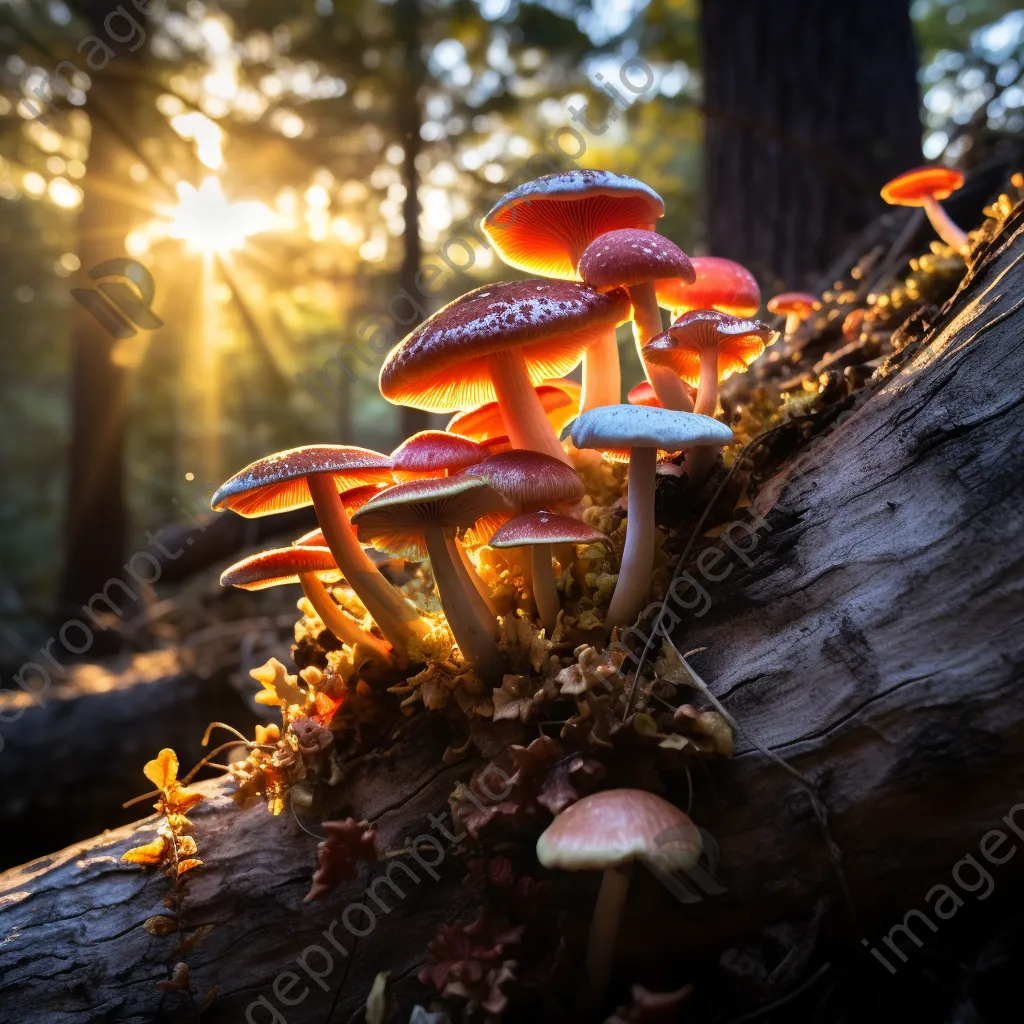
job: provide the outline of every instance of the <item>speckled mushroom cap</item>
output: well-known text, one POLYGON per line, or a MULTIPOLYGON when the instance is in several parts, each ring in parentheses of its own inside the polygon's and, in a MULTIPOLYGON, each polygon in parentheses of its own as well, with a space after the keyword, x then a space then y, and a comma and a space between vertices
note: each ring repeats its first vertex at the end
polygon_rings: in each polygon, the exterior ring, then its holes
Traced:
POLYGON ((236 562, 222 573, 220 580, 221 586, 232 586, 252 591, 298 582, 300 574, 313 573, 323 582, 335 582, 343 578, 328 547, 292 546, 264 551, 236 562))
POLYGON ((664 213, 664 202, 654 190, 636 179, 602 170, 573 170, 543 176, 523 184, 501 198, 482 220, 482 229, 504 262, 523 271, 569 280, 579 280, 576 264, 587 245, 602 233, 625 227, 650 228, 664 213))
POLYGON ((576 282, 531 279, 478 289, 472 297, 454 301, 431 316, 390 352, 380 372, 380 391, 391 402, 434 412, 449 412, 476 407, 496 400, 489 356, 502 350, 520 349, 531 384, 562 376, 578 365, 597 328, 616 325, 629 311, 628 297, 622 292, 600 293, 576 282))
POLYGON ((687 383, 695 386, 699 383, 700 352, 708 347, 718 348, 718 380, 723 380, 737 372, 741 372, 762 353, 776 332, 760 321, 739 318, 714 310, 697 310, 685 314, 665 332, 652 339, 643 349, 643 358, 652 364, 670 367, 687 383))
POLYGON ((273 454, 250 464, 226 481, 213 496, 210 506, 215 510, 230 509, 245 517, 253 517, 295 509, 313 503, 305 477, 316 474, 330 474, 339 492, 346 492, 362 485, 392 482, 390 458, 380 453, 355 446, 333 445, 310 445, 273 454))
POLYGON ((511 506, 481 477, 464 472, 451 477, 419 479, 398 484, 383 491, 364 505, 352 518, 360 541, 371 542, 379 549, 410 560, 421 560, 427 556, 422 534, 427 524, 438 524, 446 528, 462 529, 470 527, 482 518, 499 515, 506 518, 512 513, 511 506))
POLYGON ((613 789, 591 794, 570 805, 558 815, 538 840, 536 850, 538 859, 544 867, 568 870, 601 870, 638 860, 650 859, 667 869, 686 870, 698 863, 702 848, 700 832, 685 813, 661 797, 643 790, 613 789))
POLYGON ((487 450, 475 441, 455 433, 433 430, 426 430, 413 435, 392 452, 391 458, 395 479, 401 481, 423 477, 438 477, 457 472, 483 460, 488 454, 487 450))
POLYGON ((604 534, 578 519, 545 511, 540 511, 521 515, 509 520, 494 533, 489 542, 491 547, 506 548, 538 544, 585 544, 601 542, 608 543, 608 538, 604 534))
POLYGON ((595 408, 584 413, 575 421, 572 431, 572 439, 577 448, 610 451, 634 448, 652 448, 673 453, 691 446, 722 446, 732 443, 733 433, 729 427, 711 417, 694 413, 637 405, 614 405, 595 408))
POLYGON ((880 195, 888 204, 915 207, 923 205, 926 199, 943 200, 963 185, 964 177, 961 172, 941 166, 923 166, 905 172, 886 183, 881 190, 880 195))
POLYGON ((677 318, 686 312, 698 309, 714 309, 741 317, 751 317, 757 312, 761 301, 760 289, 752 273, 738 262, 710 255, 690 258, 696 277, 692 283, 681 279, 659 280, 656 285, 656 293, 659 304, 672 310, 673 317, 677 318))
POLYGON ((649 230, 627 228, 607 232, 591 243, 582 254, 579 264, 580 275, 586 284, 601 291, 621 287, 628 288, 642 283, 666 279, 694 280, 694 271, 690 260, 682 250, 667 238, 649 230))
MULTIPOLYGON (((578 412, 582 385, 568 379, 545 380, 536 385, 535 390, 546 415, 556 433, 560 433, 578 412)), ((447 430, 480 441, 496 438, 506 434, 506 429, 497 402, 491 402, 477 408, 456 414, 447 425, 447 430)))
POLYGON ((772 297, 767 304, 767 309, 770 313, 785 315, 796 313, 805 317, 815 310, 821 308, 821 303, 817 296, 803 292, 784 292, 772 297))
POLYGON ((572 506, 582 500, 585 488, 582 479, 574 469, 557 459, 545 454, 524 449, 512 449, 492 456, 471 468, 472 474, 483 478, 512 506, 520 512, 544 510, 562 506, 572 506))

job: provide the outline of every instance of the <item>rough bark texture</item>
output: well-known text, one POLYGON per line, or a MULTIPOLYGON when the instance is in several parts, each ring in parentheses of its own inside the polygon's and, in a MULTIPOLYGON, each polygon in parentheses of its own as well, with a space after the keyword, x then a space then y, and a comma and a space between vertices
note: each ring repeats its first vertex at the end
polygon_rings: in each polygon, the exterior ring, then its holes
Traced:
POLYGON ((704 148, 706 225, 709 251, 744 263, 768 286, 807 286, 807 275, 829 264, 849 238, 883 209, 877 190, 892 176, 921 162, 917 65, 907 0, 786 0, 707 0, 702 4, 701 29, 707 129, 704 148))
MULTIPOLYGON (((715 952, 771 921, 808 915, 821 898, 833 902, 832 929, 856 942, 870 924, 899 922, 1016 805, 1024 791, 1024 690, 1020 685, 1024 659, 1024 346, 1024 218, 1019 211, 958 294, 922 350, 813 452, 771 513, 761 498, 769 529, 712 595, 710 610, 682 626, 685 645, 708 647, 693 661, 742 726, 737 756, 696 775, 693 815, 721 845, 719 877, 729 891, 695 904, 675 904, 646 872, 637 872, 619 947, 622 977, 681 976, 694 950, 715 952), (753 734, 807 778, 810 789, 750 746, 753 734), (858 924, 850 923, 840 877, 845 879, 858 924), (811 791, 828 817, 827 833, 812 808, 811 791)), ((148 935, 141 922, 160 911, 168 883, 117 863, 119 853, 152 835, 153 824, 121 830, 7 873, 0 882, 0 1018, 53 1023, 161 1020, 176 1004, 153 987, 173 961, 172 940, 148 935)), ((290 968, 352 900, 360 900, 367 881, 347 883, 325 904, 301 905, 314 861, 315 839, 259 809, 237 813, 215 783, 195 814, 202 868, 193 875, 185 905, 185 926, 214 925, 212 932, 188 957, 199 992, 216 983, 220 992, 204 1021, 242 1021, 251 1006, 251 1021, 324 1022, 345 968, 307 955, 311 968, 326 973, 326 992, 304 975, 286 994, 302 1001, 286 1007, 274 993, 274 978, 290 968)), ((375 972, 389 968, 404 1006, 428 996, 413 979, 427 941, 442 923, 468 911, 460 870, 449 857, 436 880, 408 886, 357 947, 332 1020, 356 1021, 375 972)), ((376 821, 389 848, 423 831, 427 813, 440 811, 460 771, 443 767, 430 721, 421 721, 404 746, 356 763, 345 784, 354 814, 376 821)), ((559 879, 593 896, 593 878, 559 879)), ((997 871, 1020 871, 1020 857, 997 871)))

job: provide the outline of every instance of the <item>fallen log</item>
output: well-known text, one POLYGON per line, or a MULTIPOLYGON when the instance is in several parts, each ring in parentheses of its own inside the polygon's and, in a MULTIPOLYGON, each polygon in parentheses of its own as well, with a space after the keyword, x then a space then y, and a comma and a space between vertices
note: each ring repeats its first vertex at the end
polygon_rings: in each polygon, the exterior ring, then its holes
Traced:
MULTIPOLYGON (((715 839, 721 854, 715 875, 728 890, 685 905, 669 899, 654 877, 638 872, 619 945, 621 979, 689 980, 692 954, 717 954, 772 922, 813 917, 838 940, 857 943, 868 927, 900 921, 994 828, 1012 845, 1024 845, 1024 687, 1024 345, 1024 211, 1017 209, 981 254, 931 333, 806 457, 763 486, 755 506, 763 525, 726 550, 731 561, 711 563, 718 583, 696 578, 708 598, 679 628, 686 647, 706 649, 691 661, 739 725, 736 756, 697 775, 692 815, 715 839)), ((203 1021, 356 1021, 377 972, 389 970, 401 1021, 431 994, 414 979, 427 943, 444 921, 467 917, 475 899, 461 883, 463 868, 450 856, 395 898, 353 948, 350 934, 333 930, 349 905, 365 899, 366 878, 342 884, 330 900, 303 906, 317 842, 288 819, 233 808, 223 782, 206 785, 209 797, 194 813, 202 868, 192 873, 182 914, 187 928, 213 927, 187 955, 198 995, 218 986, 203 1021), (344 955, 329 936, 344 937, 344 955)), ((167 936, 151 935, 142 924, 160 911, 168 882, 119 863, 120 853, 153 837, 154 821, 124 828, 6 873, 0 880, 0 1018, 53 1023, 190 1019, 178 994, 157 989, 176 959, 167 936)), ((446 768, 439 758, 445 737, 425 718, 394 749, 358 759, 342 787, 352 814, 374 821, 389 849, 427 833, 464 768, 446 768)), ((579 894, 573 915, 585 926, 596 878, 556 879, 579 894)), ((1019 874, 1024 856, 992 871, 1019 874)))

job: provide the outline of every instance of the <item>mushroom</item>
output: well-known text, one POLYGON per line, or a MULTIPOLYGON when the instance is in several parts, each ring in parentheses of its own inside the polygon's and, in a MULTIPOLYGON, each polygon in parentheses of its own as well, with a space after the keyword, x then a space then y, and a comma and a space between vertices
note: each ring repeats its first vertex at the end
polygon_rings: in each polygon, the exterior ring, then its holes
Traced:
MULTIPOLYGON (((267 550, 238 561, 223 572, 220 578, 221 585, 254 591, 287 584, 300 583, 306 597, 325 625, 341 642, 353 648, 359 643, 378 660, 385 663, 391 663, 391 651, 381 640, 364 630, 345 614, 333 599, 323 583, 341 581, 342 575, 328 547, 296 543, 290 547, 267 550)), ((313 539, 309 534, 299 541, 313 539)))
POLYGON ((653 364, 669 368, 685 382, 698 387, 694 412, 712 417, 718 407, 718 383, 736 372, 741 372, 762 353, 774 333, 767 325, 759 321, 736 317, 713 310, 697 310, 686 314, 644 348, 645 358, 653 364))
POLYGON ((484 516, 511 512, 506 502, 482 477, 461 473, 451 477, 420 479, 398 484, 381 492, 364 505, 352 518, 360 537, 384 549, 413 560, 429 557, 439 597, 449 625, 463 655, 484 677, 493 678, 502 675, 504 664, 494 644, 498 634, 497 623, 466 574, 457 555, 453 557, 451 544, 456 530, 471 526, 484 516))
POLYGON ((549 637, 556 626, 560 603, 551 564, 551 544, 586 544, 598 542, 608 543, 608 537, 577 519, 549 512, 542 511, 524 514, 509 520, 494 533, 489 542, 491 547, 502 548, 529 546, 531 550, 531 569, 533 593, 538 612, 549 637))
POLYGON ((610 789, 588 795, 565 808, 539 838, 535 852, 543 867, 574 871, 601 870, 603 874, 592 920, 586 959, 586 987, 581 991, 577 1019, 587 1018, 602 1007, 613 967, 616 942, 634 861, 653 861, 663 872, 687 871, 698 863, 702 850, 701 833, 685 813, 659 796, 641 789, 610 789))
POLYGON ((225 482, 210 499, 213 510, 228 508, 247 518, 313 505, 325 539, 339 569, 396 651, 404 658, 409 638, 424 635, 431 627, 407 600, 385 580, 360 546, 352 529, 341 493, 366 484, 390 483, 392 476, 389 457, 363 448, 338 445, 310 445, 273 454, 248 465, 225 482))
POLYGON ((497 400, 509 439, 515 447, 539 450, 565 462, 569 461, 537 396, 534 385, 553 376, 562 376, 577 365, 598 328, 621 321, 628 307, 624 292, 600 293, 575 282, 531 279, 484 288, 437 311, 390 352, 380 372, 380 391, 388 401, 434 412, 453 412, 497 400))
POLYGON ((941 166, 924 166, 906 172, 889 181, 881 190, 881 196, 887 204, 912 207, 923 207, 928 218, 939 237, 957 252, 962 252, 968 243, 966 233, 954 223, 939 202, 963 186, 964 177, 961 172, 941 166))
POLYGON ((542 453, 514 449, 510 451, 496 454, 472 467, 470 473, 484 478, 518 513, 546 510, 570 512, 584 497, 584 484, 578 473, 571 467, 542 453))
POLYGON ((785 328, 785 334, 787 338, 793 335, 805 319, 809 318, 814 311, 821 308, 821 304, 818 298, 810 293, 796 292, 785 292, 775 296, 767 302, 767 308, 768 312, 786 317, 785 328))
MULTIPOLYGON (((525 183, 501 198, 482 220, 483 231, 505 263, 530 273, 569 280, 579 280, 578 264, 583 251, 599 235, 621 228, 651 228, 664 213, 664 202, 653 189, 636 179, 600 170, 573 170, 544 176, 525 183)), ((621 377, 614 323, 596 329, 593 342, 583 356, 583 410, 620 402, 621 377)))
POLYGON ((605 620, 606 629, 632 624, 639 612, 652 576, 655 541, 654 528, 655 478, 658 451, 675 452, 691 446, 722 446, 730 443, 734 436, 728 427, 708 416, 667 409, 628 405, 620 405, 591 410, 580 416, 573 425, 572 438, 575 446, 613 452, 629 448, 626 538, 620 571, 605 620))
POLYGON ((635 405, 653 407, 659 408, 663 407, 649 381, 644 380, 629 391, 627 397, 628 404, 635 405))
POLYGON ((445 476, 469 467, 487 457, 488 451, 475 440, 445 431, 425 430, 411 436, 394 450, 390 456, 395 480, 401 482, 414 479, 445 476))
POLYGON ((580 259, 580 273, 587 284, 600 291, 626 287, 632 304, 637 349, 648 378, 664 407, 679 410, 690 410, 689 397, 675 374, 661 366, 652 366, 643 356, 644 345, 662 332, 662 319, 656 297, 655 282, 666 279, 694 280, 694 271, 686 254, 669 240, 654 232, 637 229, 621 229, 604 234, 587 247, 580 259))
MULTIPOLYGON (((581 390, 580 384, 568 379, 542 380, 534 389, 545 413, 556 434, 560 434, 567 424, 579 413, 581 390)), ((482 443, 500 438, 506 430, 497 402, 491 402, 477 408, 457 413, 447 424, 447 430, 482 443)))
POLYGON ((659 304, 669 309, 674 321, 685 313, 697 309, 714 309, 741 317, 753 317, 761 303, 760 289, 752 273, 740 264, 728 259, 711 256, 691 257, 691 262, 696 278, 692 284, 683 279, 670 279, 657 282, 656 293, 659 304))

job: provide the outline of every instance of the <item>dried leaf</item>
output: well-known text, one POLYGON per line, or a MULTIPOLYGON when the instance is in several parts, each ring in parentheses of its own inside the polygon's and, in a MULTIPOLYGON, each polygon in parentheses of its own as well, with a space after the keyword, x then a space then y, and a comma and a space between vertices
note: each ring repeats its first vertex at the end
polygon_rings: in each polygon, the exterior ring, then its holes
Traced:
POLYGON ((192 857, 197 851, 197 844, 193 836, 183 835, 176 838, 178 856, 183 858, 192 857))
POLYGON ((197 867, 202 865, 203 861, 199 859, 191 858, 179 861, 178 865, 177 874, 179 877, 187 872, 192 870, 197 867))
POLYGON ((165 790, 175 783, 179 766, 177 755, 171 748, 163 748, 155 759, 148 762, 144 767, 144 774, 158 789, 165 790))
POLYGON ((147 844, 130 849, 122 855, 121 860, 128 863, 150 866, 156 866, 161 863, 167 851, 167 839, 161 835, 147 844))
POLYGON ((162 915, 158 915, 149 918, 143 923, 143 927, 148 933, 158 936, 165 936, 173 933, 178 930, 178 922, 172 918, 162 915))

